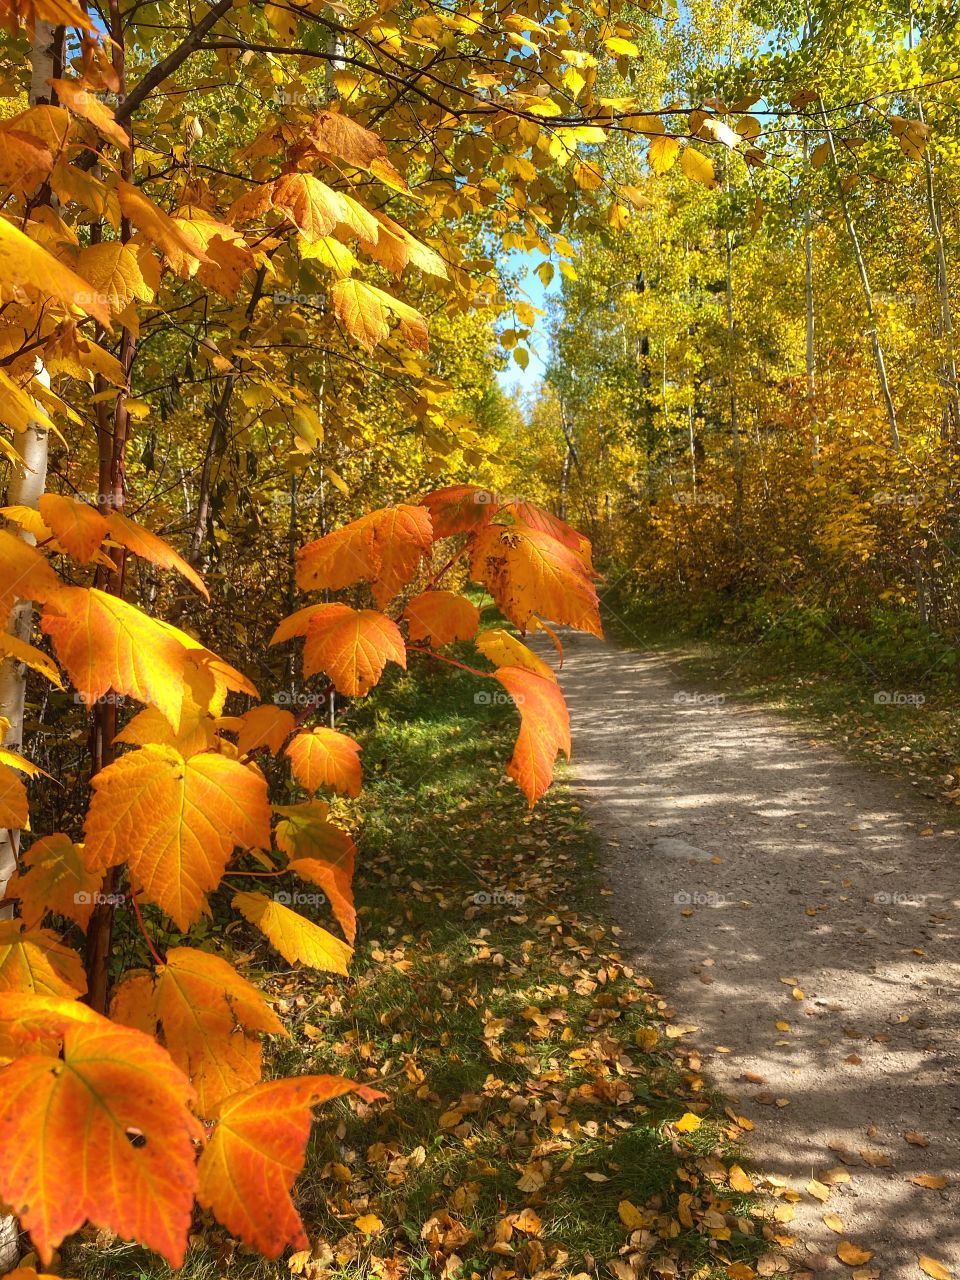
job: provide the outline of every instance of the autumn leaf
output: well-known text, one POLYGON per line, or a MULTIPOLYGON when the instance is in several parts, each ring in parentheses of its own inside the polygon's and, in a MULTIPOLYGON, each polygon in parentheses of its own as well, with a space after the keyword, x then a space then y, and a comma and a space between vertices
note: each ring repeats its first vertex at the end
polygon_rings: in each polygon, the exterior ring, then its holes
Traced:
POLYGON ((173 747, 186 758, 203 751, 210 750, 216 742, 215 723, 212 716, 185 691, 181 706, 179 728, 175 731, 167 720, 156 707, 148 707, 134 716, 114 737, 114 742, 138 746, 154 744, 173 747))
POLYGON ((411 580, 422 558, 431 551, 432 531, 429 513, 422 507, 401 504, 371 512, 341 528, 300 548, 297 554, 297 584, 304 590, 328 589, 337 590, 363 580, 370 581, 376 602, 381 608, 411 580))
POLYGON ((205 895, 217 886, 234 848, 270 847, 270 815, 265 778, 255 769, 213 752, 185 758, 171 746, 148 745, 124 755, 92 778, 94 793, 86 818, 84 858, 92 870, 128 863, 136 892, 140 887, 146 900, 158 904, 183 931, 209 911, 205 895))
POLYGON ((196 257, 198 261, 208 264, 212 261, 195 240, 188 238, 171 217, 150 199, 138 188, 121 179, 117 190, 120 209, 151 243, 161 250, 164 254, 181 252, 196 257))
POLYGON ((130 146, 130 140, 124 129, 116 122, 113 111, 92 92, 90 87, 81 82, 62 79, 50 79, 48 83, 55 91, 58 99, 73 113, 80 116, 93 126, 101 134, 123 149, 128 150, 130 146))
POLYGON ((51 493, 46 493, 40 496, 38 505, 41 518, 54 534, 58 541, 69 554, 82 563, 91 561, 107 533, 107 520, 94 507, 67 497, 51 493))
POLYGON ((661 134, 650 138, 648 145, 647 157, 650 167, 654 174, 661 176, 673 167, 680 150, 680 138, 665 134, 661 134))
POLYGON ((394 622, 375 611, 353 609, 343 604, 314 605, 301 610, 282 621, 269 642, 272 646, 297 635, 305 635, 304 674, 327 673, 339 693, 351 697, 364 696, 378 681, 388 660, 406 668, 406 653, 401 633, 394 622))
POLYGON ((18 869, 8 886, 7 897, 19 900, 21 918, 29 928, 39 925, 47 911, 63 915, 85 929, 93 909, 94 897, 102 882, 102 874, 87 867, 82 855, 82 848, 76 845, 62 832, 38 839, 22 854, 18 869))
POLYGON ((716 184, 715 172, 713 162, 701 152, 689 145, 684 147, 680 157, 680 166, 686 177, 712 189, 716 184))
MULTIPOLYGON (((62 1049, 58 1055, 36 1047, 4 1068, 0 1115, 0 1199, 14 1205, 43 1262, 49 1265, 56 1247, 86 1220, 160 1252, 175 1268, 183 1262, 197 1179, 193 1144, 203 1133, 189 1109, 194 1091, 165 1050, 143 1033, 113 1024, 87 1009, 82 1021, 62 1020, 62 1049)), ((0 995, 0 1023, 7 1005, 0 995)))
POLYGON ((476 647, 485 657, 497 667, 512 666, 527 669, 546 679, 556 681, 556 677, 551 667, 520 641, 504 629, 498 628, 488 628, 476 639, 476 647))
POLYGON ((467 641, 475 637, 480 621, 480 612, 473 603, 460 594, 444 590, 428 590, 411 599, 401 615, 408 621, 409 638, 413 641, 427 640, 431 647, 440 647, 458 640, 467 641))
POLYGON ((257 1082, 261 1075, 261 1047, 259 1033, 282 1034, 284 1028, 259 991, 220 956, 187 947, 176 947, 167 953, 165 962, 151 973, 129 976, 116 988, 110 1010, 112 1020, 160 1039, 196 1090, 199 1114, 211 1118, 221 1100, 257 1082))
POLYGON ((487 587, 502 613, 518 627, 525 628, 534 615, 601 636, 598 598, 589 574, 578 555, 548 534, 518 526, 488 525, 477 537, 471 556, 471 577, 487 587))
POLYGON ((522 525, 549 535, 576 553, 586 569, 591 569, 591 546, 589 540, 568 524, 538 505, 526 500, 515 500, 508 503, 501 508, 502 515, 511 517, 522 525))
POLYGON ((697 1131, 702 1123, 702 1118, 694 1113, 690 1112, 685 1112, 675 1124, 675 1128, 682 1133, 692 1133, 697 1131))
POLYGON ((952 1273, 948 1268, 938 1261, 928 1255, 920 1254, 918 1261, 919 1270, 932 1279, 930 1280, 952 1280, 952 1273))
POLYGON ((291 173, 279 178, 273 185, 271 192, 271 206, 285 214, 301 233, 309 244, 330 234, 340 221, 342 206, 340 194, 309 173, 291 173))
POLYGON ((837 1246, 836 1252, 838 1258, 848 1266, 859 1266, 869 1261, 873 1256, 873 1251, 864 1248, 850 1241, 841 1241, 837 1246))
POLYGON ((19 537, 5 530, 0 530, 0 562, 3 566, 3 573, 0 579, 0 610, 4 617, 9 613, 17 599, 46 600, 61 587, 53 570, 42 553, 19 537))
POLYGON ((107 529, 110 538, 137 556, 165 569, 174 569, 192 585, 204 598, 209 600, 209 592, 199 575, 177 552, 158 536, 119 512, 113 511, 106 518, 107 529))
POLYGON ((313 801, 302 805, 278 807, 276 811, 280 818, 275 835, 278 848, 288 856, 287 869, 306 881, 319 885, 327 896, 330 906, 348 941, 352 946, 356 932, 356 916, 352 888, 352 882, 355 866, 356 848, 350 835, 328 820, 328 805, 313 801))
POLYGON ((20 662, 41 674, 58 688, 63 688, 63 683, 56 665, 47 654, 6 631, 0 635, 0 654, 20 662))
POLYGON ((336 281, 330 288, 330 296, 335 314, 350 336, 369 352, 390 335, 389 316, 392 312, 398 317, 402 336, 409 345, 418 350, 426 350, 428 342, 427 325, 419 312, 386 292, 364 282, 349 278, 336 281))
POLYGON ((370 1100, 384 1095, 338 1076, 299 1076, 256 1085, 225 1100, 218 1109, 216 1126, 200 1159, 198 1199, 230 1232, 271 1260, 277 1258, 286 1247, 307 1248, 308 1240, 289 1193, 304 1163, 305 1149, 312 1123, 311 1107, 353 1091, 370 1100))
POLYGON ((233 689, 256 696, 256 689, 248 680, 185 633, 167 623, 151 617, 128 602, 94 588, 64 587, 49 593, 41 618, 42 630, 51 637, 57 655, 85 703, 92 704, 111 690, 157 706, 176 731, 179 727, 185 690, 198 667, 204 667, 218 690, 233 689))
POLYGON ((495 676, 511 697, 521 715, 521 728, 507 772, 518 783, 531 808, 552 783, 555 755, 561 750, 569 760, 571 748, 569 714, 562 694, 556 682, 520 667, 509 666, 498 669, 495 676))
POLYGON ((70 269, 4 217, 0 217, 0 276, 3 280, 5 289, 21 288, 35 291, 43 298, 53 298, 68 310, 74 307, 110 327, 110 310, 91 290, 89 283, 70 269))
POLYGON ((274 755, 279 751, 296 726, 296 719, 290 711, 273 704, 264 704, 248 710, 240 719, 237 749, 240 756, 245 756, 265 747, 274 755))
POLYGON ((421 499, 421 503, 431 514, 434 539, 450 537, 458 533, 474 533, 488 525, 501 506, 495 494, 476 485, 458 485, 430 492, 421 499))
POLYGON ((5 764, 0 764, 0 827, 16 830, 29 828, 29 806, 26 788, 14 769, 5 764))
POLYGON ((82 995, 86 990, 86 980, 80 956, 77 952, 61 943, 57 935, 46 929, 26 928, 23 919, 0 920, 0 992, 30 992, 40 995, 67 997, 82 995))
POLYGON ((323 727, 316 727, 295 735, 284 752, 290 760, 294 776, 307 791, 315 792, 322 786, 327 786, 352 797, 359 795, 362 784, 362 772, 359 760, 360 746, 355 740, 338 731, 323 727))
POLYGON ((315 969, 347 975, 352 949, 332 934, 279 902, 259 893, 238 892, 231 902, 246 919, 263 933, 279 953, 291 963, 300 962, 315 969))

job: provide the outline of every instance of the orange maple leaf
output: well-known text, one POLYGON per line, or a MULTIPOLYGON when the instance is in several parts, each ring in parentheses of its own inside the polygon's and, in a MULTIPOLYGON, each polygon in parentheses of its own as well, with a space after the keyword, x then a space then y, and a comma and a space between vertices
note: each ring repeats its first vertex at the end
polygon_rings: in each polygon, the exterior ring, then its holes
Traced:
POLYGON ((429 492, 421 500, 421 504, 429 510, 432 518, 434 538, 450 537, 458 533, 475 533, 487 525, 499 509, 500 501, 495 493, 474 485, 457 485, 429 492))
POLYGON ((309 792, 315 792, 322 786, 327 786, 352 797, 359 795, 362 785, 362 771, 359 759, 360 746, 354 739, 338 731, 323 727, 316 727, 297 734, 287 747, 285 753, 290 760, 294 776, 309 792))
POLYGON ((19 537, 6 530, 0 530, 0 565, 2 569, 0 576, 0 610, 5 618, 17 599, 46 600, 60 588, 59 580, 42 553, 19 537))
POLYGON ((90 869, 102 869, 128 862, 135 889, 141 885, 145 900, 158 904, 183 931, 209 910, 205 895, 218 885, 234 848, 270 847, 270 815, 266 781, 257 769, 211 751, 185 758, 171 746, 149 745, 122 756, 92 778, 94 793, 86 818, 84 857, 90 869))
POLYGON ((332 910, 348 941, 352 946, 356 933, 356 914, 352 889, 352 881, 355 868, 356 848, 350 835, 328 820, 329 807, 321 802, 312 801, 301 805, 278 807, 276 811, 281 819, 275 832, 277 847, 289 857, 287 868, 302 879, 320 886, 326 894, 332 910))
POLYGON ((158 536, 119 512, 112 512, 105 518, 110 537, 135 555, 165 569, 176 569, 205 599, 209 600, 209 592, 199 575, 177 552, 158 536))
POLYGON ((271 754, 276 754, 293 731, 296 725, 296 719, 290 711, 273 704, 263 704, 247 711, 239 719, 239 728, 237 748, 240 755, 247 755, 265 746, 270 750, 271 754))
POLYGON ((571 749, 570 723, 568 710, 560 688, 553 678, 548 679, 524 667, 501 667, 495 674, 516 705, 521 717, 521 729, 506 773, 517 781, 531 808, 552 783, 554 762, 558 751, 562 751, 569 761, 571 749))
POLYGON ((370 581, 376 602, 381 608, 411 580, 422 558, 429 553, 432 543, 432 531, 429 513, 423 508, 402 504, 371 512, 339 529, 300 548, 297 553, 297 583, 303 590, 328 589, 337 590, 363 580, 370 581))
POLYGON ((301 1076, 256 1085, 224 1101, 219 1108, 217 1124, 200 1159, 198 1199, 229 1231, 270 1259, 276 1259, 285 1247, 306 1248, 308 1241, 289 1193, 304 1163, 305 1148, 312 1124, 311 1107, 352 1091, 369 1101, 385 1095, 339 1076, 301 1076))
POLYGON ((404 609, 402 616, 409 621, 409 638, 414 641, 427 639, 432 647, 441 647, 456 640, 471 640, 476 634, 480 620, 480 612, 472 602, 457 593, 444 590, 428 590, 413 598, 404 609))
POLYGON ((54 912, 72 920, 85 930, 93 909, 93 895, 100 887, 103 878, 101 872, 91 872, 83 860, 82 848, 77 846, 64 833, 56 833, 35 841, 23 855, 18 870, 8 885, 7 897, 19 900, 21 918, 30 928, 39 924, 47 912, 54 912))
POLYGON ((257 988, 240 976, 229 962, 216 955, 184 946, 168 951, 165 964, 158 966, 152 974, 136 974, 123 981, 115 991, 110 1012, 113 1020, 161 1038, 175 1062, 191 1081, 197 1093, 199 1114, 210 1118, 221 1100, 257 1082, 261 1076, 261 1033, 284 1034, 284 1028, 257 988))
POLYGON ((471 576, 487 587, 502 613, 523 630, 535 613, 549 620, 602 636, 598 597, 589 573, 580 556, 548 533, 518 525, 508 526, 490 524, 478 536, 471 555, 471 576))
POLYGON ((86 980, 80 955, 62 943, 54 932, 36 928, 26 929, 22 919, 0 920, 0 992, 20 991, 53 996, 77 996, 86 992, 86 980))
MULTIPOLYGON (((63 1017, 56 1030, 62 1038, 62 1051, 54 1054, 33 1043, 28 1056, 17 1058, 2 1070, 3 1089, 0 1101, 0 1199, 14 1205, 43 1262, 50 1264, 55 1247, 86 1220, 158 1251, 176 1268, 183 1262, 197 1179, 193 1142, 202 1137, 202 1128, 188 1109, 195 1097, 188 1081, 163 1048, 141 1032, 116 1025, 87 1009, 81 1020, 63 1017)), ((0 1022, 4 1016, 6 999, 0 995, 0 1022)), ((49 1006, 40 1006, 36 1014, 50 1012, 49 1006)))
POLYGON ((406 668, 406 653, 402 636, 396 624, 382 614, 372 610, 355 610, 343 604, 324 604, 305 607, 282 621, 269 642, 274 645, 297 635, 305 635, 304 672, 307 676, 320 672, 328 674, 339 693, 352 697, 364 696, 378 681, 388 660, 406 668))
POLYGON ((258 696, 255 687, 245 677, 190 636, 114 596, 92 588, 62 587, 48 594, 41 618, 42 630, 51 637, 57 655, 83 700, 89 705, 111 690, 157 706, 173 727, 179 730, 185 691, 197 692, 197 680, 205 677, 209 684, 207 705, 221 701, 228 688, 258 696))

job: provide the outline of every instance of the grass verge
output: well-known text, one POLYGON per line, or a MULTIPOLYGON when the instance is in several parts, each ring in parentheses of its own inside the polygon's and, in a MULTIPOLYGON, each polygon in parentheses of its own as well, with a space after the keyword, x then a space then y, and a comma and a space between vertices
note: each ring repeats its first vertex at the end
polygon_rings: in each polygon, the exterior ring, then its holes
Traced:
MULTIPOLYGON (((623 963, 594 847, 580 810, 560 784, 530 813, 503 771, 517 728, 513 707, 475 701, 476 680, 431 660, 416 672, 387 682, 343 724, 363 740, 366 784, 362 799, 357 897, 361 926, 351 979, 329 979, 306 970, 273 972, 267 984, 294 1034, 275 1048, 276 1073, 337 1072, 377 1085, 389 1096, 385 1103, 337 1102, 320 1112, 295 1194, 312 1246, 273 1265, 254 1258, 209 1220, 199 1222, 183 1279, 372 1276, 395 1280, 411 1277, 599 1277, 628 1280, 649 1275, 747 1280, 786 1269, 777 1238, 738 1159, 737 1144, 748 1124, 708 1092, 688 1036, 646 978, 623 963)), ((78 1238, 65 1262, 80 1279, 167 1276, 167 1270, 143 1250, 91 1236, 78 1238)))

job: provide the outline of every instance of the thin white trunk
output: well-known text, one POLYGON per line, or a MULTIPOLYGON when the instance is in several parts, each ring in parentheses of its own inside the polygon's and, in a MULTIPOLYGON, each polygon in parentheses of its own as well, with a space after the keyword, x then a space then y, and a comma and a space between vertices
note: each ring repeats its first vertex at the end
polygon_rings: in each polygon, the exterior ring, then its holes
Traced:
MULTIPOLYGON (((8 489, 8 503, 36 506, 45 486, 48 450, 48 432, 31 424, 15 438, 14 445, 23 460, 22 468, 13 474, 8 489)), ((18 750, 22 743, 27 668, 7 658, 0 666, 0 715, 11 722, 4 739, 6 744, 18 750)), ((58 33, 54 25, 38 20, 35 26, 31 63, 31 79, 29 100, 32 105, 51 99, 49 80, 56 77, 58 33)), ((20 1257, 20 1239, 17 1219, 11 1216, 0 1216, 0 1275, 16 1267, 20 1257)), ((0 833, 0 901, 15 868, 20 832, 4 828, 0 833)), ((14 606, 7 624, 7 632, 22 640, 29 640, 32 628, 33 611, 31 602, 21 601, 14 606)), ((41 364, 37 377, 49 387, 49 376, 41 364)), ((26 541, 34 542, 32 535, 21 533, 26 541)), ((6 911, 0 906, 0 919, 6 911)))
MULTIPOLYGON (((48 431, 38 426, 32 425, 14 438, 14 445, 22 460, 22 469, 12 476, 8 490, 8 504, 36 508, 45 485, 48 448, 48 431)), ((22 748, 26 682, 26 666, 12 659, 5 659, 0 666, 0 715, 10 722, 3 744, 17 751, 22 748)), ((4 829, 0 833, 0 898, 15 868, 19 841, 19 831, 4 829)), ((19 600, 13 608, 6 625, 6 632, 21 641, 30 642, 33 622, 33 605, 29 600, 19 600)), ((31 544, 36 543, 33 535, 21 529, 20 536, 31 544)), ((39 380, 49 386, 49 376, 44 369, 38 375, 39 380)), ((9 908, 0 908, 0 915, 9 914, 9 908)))

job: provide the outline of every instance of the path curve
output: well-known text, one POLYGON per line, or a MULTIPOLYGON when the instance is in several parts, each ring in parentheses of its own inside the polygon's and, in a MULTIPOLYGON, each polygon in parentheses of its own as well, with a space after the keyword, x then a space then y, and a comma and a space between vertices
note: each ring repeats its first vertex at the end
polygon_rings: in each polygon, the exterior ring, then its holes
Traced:
POLYGON ((785 1231, 797 1237, 796 1258, 815 1273, 852 1274, 836 1257, 837 1243, 847 1239, 876 1252, 869 1265, 883 1276, 921 1280, 917 1255, 927 1253, 960 1275, 960 842, 933 813, 920 810, 906 783, 868 772, 765 711, 713 700, 674 673, 664 655, 625 651, 590 637, 567 633, 561 682, 572 713, 574 756, 571 783, 608 851, 613 903, 634 963, 653 977, 680 1022, 698 1026, 688 1039, 705 1053, 707 1072, 738 1110, 755 1122, 750 1151, 756 1167, 804 1192, 785 1231), (850 1173, 822 1204, 805 1190, 808 1182, 838 1167, 850 1173), (951 1180, 944 1190, 922 1188, 910 1180, 924 1174, 951 1180), (843 1219, 842 1236, 823 1224, 825 1212, 843 1219))

